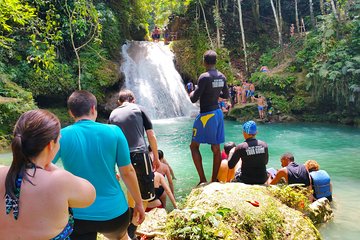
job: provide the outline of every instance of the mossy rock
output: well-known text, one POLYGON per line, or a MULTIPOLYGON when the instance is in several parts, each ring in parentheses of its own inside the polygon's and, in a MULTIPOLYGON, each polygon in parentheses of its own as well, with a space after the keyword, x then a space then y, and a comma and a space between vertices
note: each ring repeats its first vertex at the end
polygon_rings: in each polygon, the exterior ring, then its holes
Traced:
MULTIPOLYGON (((175 239, 225 239, 229 240, 246 239, 321 239, 321 236, 310 219, 305 215, 305 211, 308 207, 307 203, 304 203, 304 195, 293 193, 291 189, 285 188, 272 187, 249 185, 238 183, 213 183, 201 186, 192 190, 184 204, 183 209, 176 209, 167 215, 166 226, 156 230, 160 233, 156 235, 154 239, 166 239, 170 240, 175 239), (288 198, 280 200, 274 196, 280 192, 292 193, 288 195, 291 201, 288 198), (295 206, 300 210, 296 210, 288 205, 295 206), (282 200, 286 200, 285 205, 282 200)), ((155 216, 150 222, 146 223, 148 226, 159 225, 155 216)), ((161 220, 162 224, 165 220, 161 220)))
POLYGON ((253 103, 249 103, 245 104, 236 104, 231 110, 228 115, 229 117, 234 118, 241 122, 246 122, 244 121, 255 119, 259 117, 257 106, 257 104, 253 103))

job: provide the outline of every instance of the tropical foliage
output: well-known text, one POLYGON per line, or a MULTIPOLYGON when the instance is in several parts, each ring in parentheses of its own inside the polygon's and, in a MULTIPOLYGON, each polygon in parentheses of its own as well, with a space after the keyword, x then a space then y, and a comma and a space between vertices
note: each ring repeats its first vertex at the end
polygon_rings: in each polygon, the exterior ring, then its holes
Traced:
POLYGON ((109 89, 117 89, 121 78, 118 72, 120 61, 120 47, 127 40, 142 40, 149 39, 149 33, 156 24, 161 28, 166 26, 182 41, 175 41, 172 47, 176 55, 177 66, 185 81, 196 81, 198 76, 204 69, 202 65, 202 54, 209 48, 216 50, 219 55, 218 67, 227 77, 230 84, 238 84, 236 73, 242 72, 245 77, 250 77, 251 73, 257 72, 260 66, 265 64, 270 68, 276 67, 289 57, 291 64, 284 74, 262 75, 257 73, 251 77, 261 91, 273 97, 274 103, 282 112, 295 113, 302 113, 306 110, 328 112, 335 112, 355 116, 359 114, 360 75, 359 58, 360 44, 359 1, 336 0, 322 1, 313 1, 275 0, 273 6, 269 0, 242 1, 216 0, 165 0, 161 1, 149 0, 132 1, 128 0, 34 0, 1 0, 0 5, 0 73, 2 77, 28 90, 40 105, 51 102, 64 107, 66 98, 74 89, 86 89, 91 91, 103 102, 109 89), (289 35, 289 26, 295 22, 294 36, 289 35), (307 75, 307 79, 299 79, 298 72, 307 75))
POLYGON ((324 111, 336 110, 345 114, 358 114, 360 110, 360 43, 359 39, 360 35, 360 21, 358 17, 351 19, 345 23, 341 24, 332 16, 323 16, 319 22, 317 30, 307 36, 307 41, 305 42, 304 49, 298 53, 298 62, 306 68, 308 72, 307 76, 309 80, 307 88, 312 92, 315 101, 323 107, 324 111))

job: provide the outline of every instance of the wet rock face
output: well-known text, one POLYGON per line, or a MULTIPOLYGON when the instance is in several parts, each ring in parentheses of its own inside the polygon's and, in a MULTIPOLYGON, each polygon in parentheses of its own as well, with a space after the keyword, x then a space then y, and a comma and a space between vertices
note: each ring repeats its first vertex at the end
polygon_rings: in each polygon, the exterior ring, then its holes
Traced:
MULTIPOLYGON (((182 209, 177 209, 166 215, 165 210, 152 210, 148 215, 144 223, 138 228, 138 232, 151 236, 156 236, 156 239, 322 239, 314 225, 306 215, 311 215, 306 211, 301 212, 287 206, 274 197, 271 191, 271 187, 251 185, 247 185, 239 183, 213 183, 201 186, 192 190, 184 204, 182 209)), ((313 204, 315 209, 317 209, 319 219, 329 219, 331 214, 320 215, 325 209, 329 213, 328 204, 320 202, 313 204)))

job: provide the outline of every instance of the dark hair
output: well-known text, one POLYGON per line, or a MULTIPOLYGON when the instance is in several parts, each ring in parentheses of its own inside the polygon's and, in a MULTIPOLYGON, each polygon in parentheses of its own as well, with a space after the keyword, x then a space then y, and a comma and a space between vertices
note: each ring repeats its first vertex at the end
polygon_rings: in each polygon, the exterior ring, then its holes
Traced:
POLYGON ((294 162, 294 157, 292 153, 286 152, 288 153, 284 153, 281 157, 281 159, 286 158, 290 160, 292 162, 294 162))
POLYGON ((158 150, 158 155, 159 159, 163 159, 164 155, 164 154, 162 150, 158 150))
POLYGON ((214 65, 216 64, 216 60, 217 56, 216 52, 212 50, 209 50, 205 52, 203 58, 205 63, 209 65, 214 65))
POLYGON ((16 187, 15 183, 19 174, 24 177, 22 178, 32 184, 28 177, 34 177, 36 170, 33 175, 26 174, 26 168, 37 166, 32 162, 32 158, 37 157, 52 139, 56 142, 60 132, 60 123, 58 118, 53 114, 45 110, 32 110, 22 114, 16 123, 13 133, 13 137, 11 145, 13 155, 13 159, 5 180, 5 192, 14 199, 16 199, 15 193, 16 187))
POLYGON ((230 150, 235 147, 236 147, 236 144, 233 142, 228 142, 224 144, 224 149, 226 154, 229 155, 230 150))
POLYGON ((120 103, 127 102, 131 102, 136 99, 135 98, 135 97, 133 92, 129 90, 125 89, 119 92, 119 101, 120 103))
POLYGON ((97 108, 97 101, 95 96, 91 93, 87 91, 83 90, 79 90, 74 92, 73 92, 68 99, 67 104, 69 109, 73 115, 76 118, 84 116, 89 115, 90 111, 94 105, 96 110, 97 108))

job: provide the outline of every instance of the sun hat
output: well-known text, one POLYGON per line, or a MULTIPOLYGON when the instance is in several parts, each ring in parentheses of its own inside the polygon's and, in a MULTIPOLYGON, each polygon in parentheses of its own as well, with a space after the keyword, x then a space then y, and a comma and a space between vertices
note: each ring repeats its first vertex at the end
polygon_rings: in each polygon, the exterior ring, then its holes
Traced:
POLYGON ((244 123, 243 126, 243 131, 247 133, 248 134, 255 135, 257 132, 257 127, 255 122, 253 121, 248 121, 244 123))

